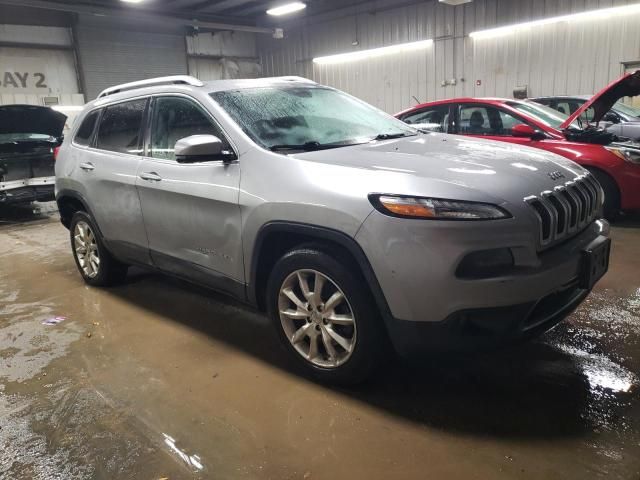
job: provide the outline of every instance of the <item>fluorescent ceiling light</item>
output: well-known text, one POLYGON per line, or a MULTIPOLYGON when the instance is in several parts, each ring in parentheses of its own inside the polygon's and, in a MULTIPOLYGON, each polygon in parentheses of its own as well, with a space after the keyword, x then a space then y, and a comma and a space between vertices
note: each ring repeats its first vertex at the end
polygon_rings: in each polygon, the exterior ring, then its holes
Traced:
POLYGON ((336 64, 383 56, 396 53, 419 50, 429 47, 433 43, 432 39, 419 41, 366 50, 362 50, 339 54, 313 58, 313 62, 317 64, 336 64))
POLYGON ((622 6, 595 10, 555 17, 548 18, 496 28, 472 32, 468 35, 473 38, 487 38, 507 35, 519 30, 540 26, 564 22, 572 22, 586 20, 600 20, 609 18, 615 16, 626 15, 636 13, 640 13, 640 4, 634 4, 622 6))
POLYGON ((288 14, 305 9, 307 4, 300 2, 294 2, 286 4, 280 6, 269 9, 266 12, 268 15, 279 16, 288 14))
POLYGON ((145 0, 121 0, 122 2, 129 3, 140 3, 145 0))

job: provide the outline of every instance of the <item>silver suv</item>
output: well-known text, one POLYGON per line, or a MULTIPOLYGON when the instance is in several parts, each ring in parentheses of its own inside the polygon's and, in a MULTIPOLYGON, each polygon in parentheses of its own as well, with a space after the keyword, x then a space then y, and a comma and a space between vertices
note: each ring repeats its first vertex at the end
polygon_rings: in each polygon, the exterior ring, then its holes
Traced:
POLYGON ((344 93, 297 77, 206 82, 182 76, 149 80, 109 88, 86 107, 60 149, 56 166, 56 196, 63 224, 70 230, 72 252, 81 275, 89 285, 103 286, 123 281, 129 264, 150 267, 232 295, 268 313, 288 351, 304 369, 324 381, 349 382, 365 378, 393 348, 404 354, 485 346, 534 335, 555 325, 580 303, 607 269, 609 254, 608 224, 599 218, 603 194, 595 179, 579 165, 544 151, 502 143, 431 133, 427 135, 344 93))

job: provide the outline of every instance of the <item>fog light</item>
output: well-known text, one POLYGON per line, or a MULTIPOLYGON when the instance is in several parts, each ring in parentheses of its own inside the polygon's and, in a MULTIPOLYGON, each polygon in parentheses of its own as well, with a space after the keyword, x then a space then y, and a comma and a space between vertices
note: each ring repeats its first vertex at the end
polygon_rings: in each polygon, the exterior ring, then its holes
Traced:
POLYGON ((474 252, 465 256, 459 265, 456 271, 456 276, 460 278, 467 278, 472 279, 496 277, 507 274, 514 266, 514 259, 510 248, 499 248, 474 252))

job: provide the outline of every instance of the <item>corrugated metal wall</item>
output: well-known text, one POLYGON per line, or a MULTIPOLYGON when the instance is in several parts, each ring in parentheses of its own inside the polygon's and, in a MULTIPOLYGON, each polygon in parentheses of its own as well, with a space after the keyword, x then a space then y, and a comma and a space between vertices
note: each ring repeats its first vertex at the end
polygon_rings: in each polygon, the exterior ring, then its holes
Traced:
POLYGON ((623 62, 640 61, 640 14, 543 26, 494 39, 472 39, 467 36, 472 31, 582 11, 635 3, 639 0, 475 0, 471 3, 456 7, 440 4, 435 0, 429 0, 398 8, 386 8, 373 13, 369 11, 310 24, 301 29, 288 31, 285 40, 260 40, 260 53, 264 75, 300 75, 347 91, 391 113, 415 104, 414 97, 422 101, 461 96, 511 96, 515 86, 527 86, 530 95, 543 95, 573 93, 592 93, 623 73, 623 62), (312 63, 312 57, 414 41, 435 38, 434 44, 425 50, 337 65, 317 65, 312 63), (456 85, 442 86, 442 81, 456 79, 456 85))
POLYGON ((189 73, 204 81, 232 78, 252 78, 260 76, 261 70, 256 51, 256 36, 250 33, 224 31, 226 32, 203 33, 186 36, 189 69, 189 73))
POLYGON ((113 28, 104 28, 82 23, 82 18, 76 30, 76 45, 82 70, 87 101, 93 99, 105 88, 126 82, 168 75, 187 74, 187 59, 184 35, 168 34, 113 28))

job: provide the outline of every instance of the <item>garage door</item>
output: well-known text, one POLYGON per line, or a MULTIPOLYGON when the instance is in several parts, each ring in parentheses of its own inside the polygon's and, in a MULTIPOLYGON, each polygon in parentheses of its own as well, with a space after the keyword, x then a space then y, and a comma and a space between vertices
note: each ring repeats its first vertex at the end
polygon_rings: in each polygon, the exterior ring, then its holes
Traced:
POLYGON ((77 47, 84 76, 87 101, 92 100, 104 89, 110 86, 127 82, 167 75, 187 74, 187 66, 184 36, 140 32, 131 32, 90 27, 78 27, 77 32, 77 47))

